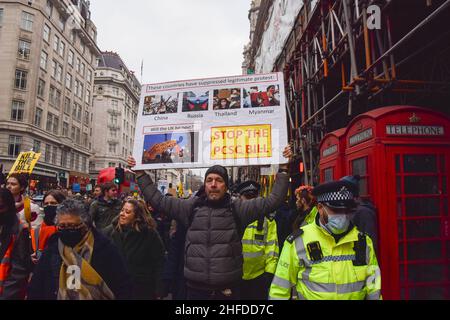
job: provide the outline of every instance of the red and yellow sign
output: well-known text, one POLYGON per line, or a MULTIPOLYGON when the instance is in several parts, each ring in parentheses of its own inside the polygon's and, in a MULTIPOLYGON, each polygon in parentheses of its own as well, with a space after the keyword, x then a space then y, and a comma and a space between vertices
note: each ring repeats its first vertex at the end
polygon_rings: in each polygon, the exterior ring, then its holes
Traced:
POLYGON ((232 126, 220 127, 215 127, 211 128, 211 160, 235 159, 246 158, 265 158, 272 157, 272 135, 270 123, 265 125, 232 126))

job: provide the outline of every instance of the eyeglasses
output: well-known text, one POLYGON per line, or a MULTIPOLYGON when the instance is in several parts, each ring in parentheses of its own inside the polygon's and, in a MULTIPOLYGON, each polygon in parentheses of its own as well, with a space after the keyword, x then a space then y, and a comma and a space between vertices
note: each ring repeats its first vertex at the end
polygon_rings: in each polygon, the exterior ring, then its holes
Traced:
POLYGON ((76 230, 81 229, 84 225, 84 223, 81 223, 77 224, 58 224, 57 226, 58 230, 76 230))

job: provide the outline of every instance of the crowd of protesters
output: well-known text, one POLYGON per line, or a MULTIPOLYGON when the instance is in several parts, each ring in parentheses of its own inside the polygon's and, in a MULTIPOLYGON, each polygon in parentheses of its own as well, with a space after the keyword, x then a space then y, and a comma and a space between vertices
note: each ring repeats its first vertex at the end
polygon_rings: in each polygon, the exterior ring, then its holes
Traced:
MULTIPOLYGON (((94 186, 92 194, 83 196, 62 190, 50 190, 45 193, 41 206, 26 203, 27 180, 23 175, 11 174, 0 190, 0 299, 43 299, 47 300, 84 299, 171 299, 177 300, 230 299, 262 299, 379 298, 379 279, 375 289, 367 284, 346 296, 314 288, 315 266, 321 263, 327 250, 322 241, 334 239, 334 245, 345 251, 353 250, 345 244, 351 238, 354 244, 364 233, 364 248, 370 247, 370 260, 357 262, 364 266, 377 265, 374 249, 377 237, 375 208, 358 200, 357 177, 349 177, 317 187, 301 186, 295 191, 296 205, 290 208, 287 195, 289 184, 288 165, 281 165, 271 193, 266 197, 260 197, 260 185, 255 181, 247 181, 231 188, 226 168, 214 165, 206 173, 204 184, 195 194, 185 199, 171 193, 162 194, 144 171, 135 171, 141 194, 118 194, 119 187, 111 182, 94 186), (311 276, 307 282, 301 279, 298 267, 292 269, 294 265, 303 265, 311 276), (307 250, 296 247, 311 237, 314 241, 307 244, 307 250)), ((359 274, 351 262, 343 267, 350 274, 359 274)), ((288 146, 283 155, 290 159, 291 152, 288 146)), ((128 163, 132 168, 136 162, 130 156, 128 163)), ((316 279, 321 285, 329 279, 316 279)))

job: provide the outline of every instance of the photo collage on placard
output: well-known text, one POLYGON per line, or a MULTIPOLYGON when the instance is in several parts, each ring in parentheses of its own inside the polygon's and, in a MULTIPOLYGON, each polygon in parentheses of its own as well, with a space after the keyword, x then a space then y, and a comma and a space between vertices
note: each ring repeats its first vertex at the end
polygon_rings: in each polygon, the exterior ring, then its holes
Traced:
POLYGON ((160 95, 149 95, 144 97, 143 116, 151 115, 174 114, 178 112, 179 101, 182 97, 181 108, 182 113, 215 110, 223 110, 247 108, 272 107, 280 105, 280 98, 279 85, 262 85, 258 85, 245 87, 243 89, 239 88, 232 88, 214 89, 212 93, 212 108, 210 108, 210 91, 200 90, 192 90, 180 93, 171 94, 167 93, 160 95))

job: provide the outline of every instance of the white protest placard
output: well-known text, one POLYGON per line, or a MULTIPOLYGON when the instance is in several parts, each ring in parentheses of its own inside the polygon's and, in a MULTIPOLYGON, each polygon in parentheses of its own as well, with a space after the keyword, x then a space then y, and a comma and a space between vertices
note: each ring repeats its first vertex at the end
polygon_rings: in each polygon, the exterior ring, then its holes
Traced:
POLYGON ((266 74, 237 76, 180 81, 143 85, 138 114, 133 155, 137 163, 135 169, 187 168, 199 168, 219 164, 225 166, 242 166, 286 163, 286 159, 281 155, 287 143, 287 131, 284 84, 282 72, 266 74))

